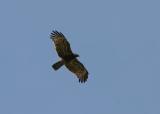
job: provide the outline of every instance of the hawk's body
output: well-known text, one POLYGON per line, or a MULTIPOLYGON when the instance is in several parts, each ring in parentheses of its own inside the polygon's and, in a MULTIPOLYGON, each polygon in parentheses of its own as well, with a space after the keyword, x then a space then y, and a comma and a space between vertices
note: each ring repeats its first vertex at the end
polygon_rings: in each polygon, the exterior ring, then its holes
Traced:
POLYGON ((79 78, 79 82, 85 82, 87 80, 88 76, 88 72, 82 63, 79 62, 76 57, 79 57, 79 55, 73 53, 72 51, 69 43, 63 34, 59 32, 55 31, 54 30, 51 34, 51 38, 53 41, 55 45, 57 53, 58 53, 58 55, 61 59, 61 60, 51 66, 56 70, 57 70, 63 65, 65 65, 71 72, 75 73, 78 78, 79 78))

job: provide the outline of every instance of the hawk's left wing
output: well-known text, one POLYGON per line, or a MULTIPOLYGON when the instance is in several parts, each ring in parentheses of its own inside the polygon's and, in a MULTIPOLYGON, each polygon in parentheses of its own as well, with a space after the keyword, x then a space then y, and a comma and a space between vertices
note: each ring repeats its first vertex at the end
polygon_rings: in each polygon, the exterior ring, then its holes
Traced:
POLYGON ((76 58, 74 59, 69 62, 65 63, 65 65, 71 72, 75 73, 78 78, 79 78, 79 82, 83 83, 83 82, 87 81, 88 77, 88 71, 87 70, 82 63, 80 63, 76 58))

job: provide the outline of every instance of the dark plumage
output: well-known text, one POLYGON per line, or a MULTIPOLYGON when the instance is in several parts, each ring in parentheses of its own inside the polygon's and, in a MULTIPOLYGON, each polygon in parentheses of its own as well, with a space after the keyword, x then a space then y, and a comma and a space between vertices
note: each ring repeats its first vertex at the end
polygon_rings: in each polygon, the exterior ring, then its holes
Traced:
POLYGON ((58 70, 60 67, 64 65, 79 78, 79 82, 81 82, 82 83, 87 81, 88 77, 88 72, 86 68, 85 68, 83 64, 78 61, 77 57, 79 57, 79 55, 78 54, 74 54, 72 51, 69 43, 65 37, 62 33, 57 31, 53 31, 51 34, 50 38, 51 38, 55 45, 55 47, 59 57, 61 58, 61 60, 52 65, 52 66, 54 70, 58 70))

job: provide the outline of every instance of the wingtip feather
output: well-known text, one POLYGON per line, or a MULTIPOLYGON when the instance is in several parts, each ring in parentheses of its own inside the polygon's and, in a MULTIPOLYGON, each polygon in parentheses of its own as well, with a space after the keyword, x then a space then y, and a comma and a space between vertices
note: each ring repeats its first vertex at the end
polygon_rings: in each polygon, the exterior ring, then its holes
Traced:
POLYGON ((58 30, 53 30, 51 33, 50 37, 51 39, 57 36, 61 37, 65 37, 64 36, 61 32, 56 31, 58 30))

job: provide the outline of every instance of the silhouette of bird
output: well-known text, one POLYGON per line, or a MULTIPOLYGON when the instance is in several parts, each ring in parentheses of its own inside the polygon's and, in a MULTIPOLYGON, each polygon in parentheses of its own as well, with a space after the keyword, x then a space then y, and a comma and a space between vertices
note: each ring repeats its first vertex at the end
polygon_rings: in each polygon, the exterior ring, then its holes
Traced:
POLYGON ((78 56, 79 58, 79 55, 72 52, 70 45, 70 44, 67 40, 66 38, 62 33, 55 30, 54 32, 53 30, 50 36, 50 37, 54 43, 55 45, 56 50, 58 55, 61 59, 61 60, 53 64, 52 67, 54 70, 58 70, 61 66, 65 65, 67 69, 76 75, 79 80, 79 82, 84 83, 86 82, 88 78, 88 74, 89 74, 87 70, 84 66, 77 58, 78 56))

